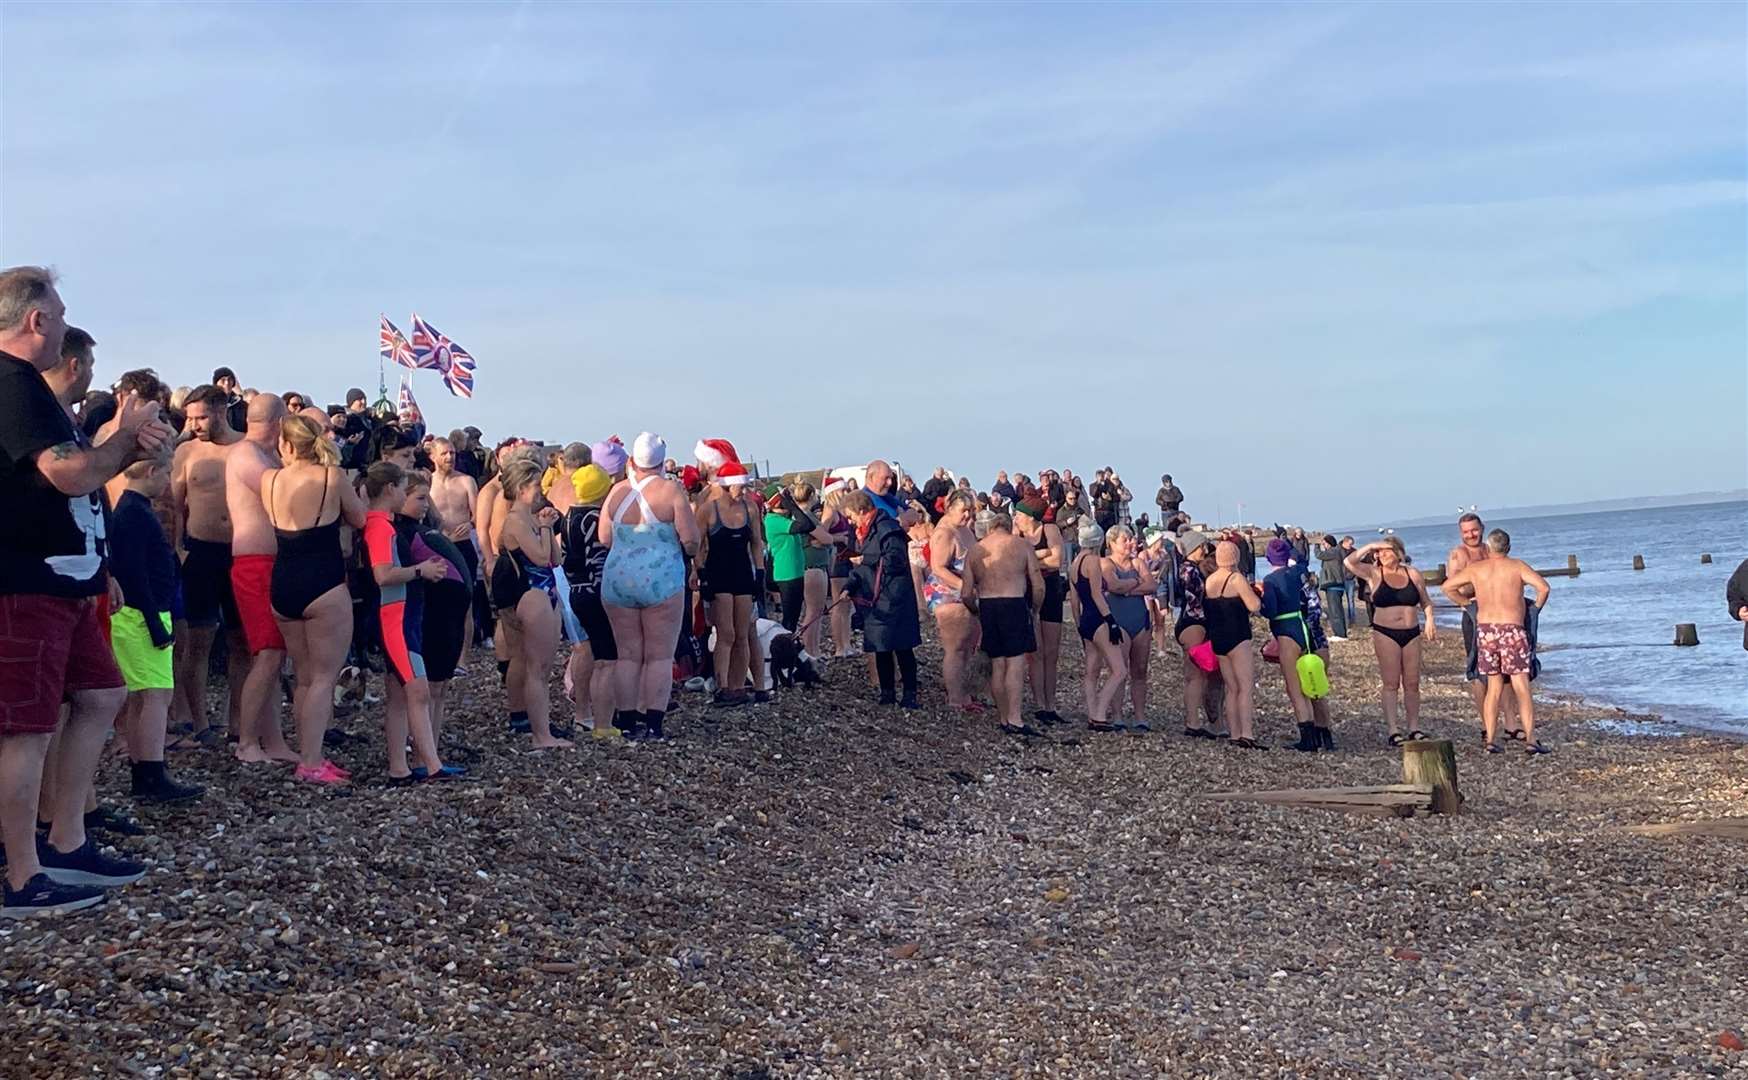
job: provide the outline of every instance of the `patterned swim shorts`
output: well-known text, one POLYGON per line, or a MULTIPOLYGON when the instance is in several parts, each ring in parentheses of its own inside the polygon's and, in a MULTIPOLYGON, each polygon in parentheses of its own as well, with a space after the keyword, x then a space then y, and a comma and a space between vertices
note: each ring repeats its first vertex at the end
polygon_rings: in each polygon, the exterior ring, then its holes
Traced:
POLYGON ((1477 671, 1481 676, 1529 674, 1531 669, 1531 655, 1528 636, 1523 626, 1510 624, 1479 624, 1477 631, 1477 671))

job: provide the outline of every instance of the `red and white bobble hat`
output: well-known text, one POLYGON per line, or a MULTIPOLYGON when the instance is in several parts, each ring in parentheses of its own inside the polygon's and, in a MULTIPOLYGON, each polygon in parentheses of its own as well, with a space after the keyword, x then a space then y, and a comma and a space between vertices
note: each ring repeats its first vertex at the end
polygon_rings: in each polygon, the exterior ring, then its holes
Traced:
POLYGON ((729 462, 739 463, 738 452, 728 440, 719 438, 700 439, 693 450, 699 467, 708 473, 713 472, 729 462))
POLYGON ((748 473, 745 467, 736 461, 729 461, 716 468, 715 479, 718 484, 727 487, 741 486, 748 483, 748 473))

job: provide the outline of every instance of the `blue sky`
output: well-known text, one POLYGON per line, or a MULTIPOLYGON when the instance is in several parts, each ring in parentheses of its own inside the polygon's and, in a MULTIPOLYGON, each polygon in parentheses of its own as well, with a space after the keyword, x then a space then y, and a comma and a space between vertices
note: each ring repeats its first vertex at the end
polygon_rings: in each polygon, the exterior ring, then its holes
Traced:
POLYGON ((717 434, 782 470, 894 456, 916 470, 944 462, 987 484, 995 469, 1117 466, 1144 501, 1170 470, 1200 515, 1323 522, 1387 521, 1473 502, 1500 505, 1748 486, 1748 16, 1741 4, 1509 5, 118 5, 0 6, 0 259, 56 265, 73 321, 94 331, 105 371, 148 365, 185 384, 226 362, 249 384, 336 399, 349 384, 376 385, 376 315, 420 313, 477 356, 478 393, 466 404, 421 374, 417 392, 434 423, 564 440, 657 429, 677 447, 717 434))

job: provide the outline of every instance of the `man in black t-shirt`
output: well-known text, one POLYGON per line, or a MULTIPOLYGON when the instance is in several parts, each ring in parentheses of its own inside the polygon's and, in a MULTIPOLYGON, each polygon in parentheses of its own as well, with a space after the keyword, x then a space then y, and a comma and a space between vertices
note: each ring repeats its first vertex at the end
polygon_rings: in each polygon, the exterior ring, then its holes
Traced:
POLYGON ((1088 490, 1095 519, 1102 528, 1108 530, 1118 522, 1121 497, 1119 485, 1115 482, 1113 470, 1106 468, 1098 471, 1094 482, 1088 490))
POLYGON ((167 448, 174 433, 158 416, 158 405, 128 393, 119 400, 116 414, 88 444, 41 374, 59 365, 68 327, 52 273, 39 267, 19 267, 0 271, 0 504, 7 512, 0 516, 0 830, 7 858, 0 915, 54 914, 91 906, 103 900, 101 888, 136 881, 144 868, 103 855, 84 832, 85 802, 107 734, 127 693, 101 629, 98 598, 108 592, 102 554, 104 522, 100 494, 103 484, 140 456, 167 448), (60 760, 49 837, 38 853, 35 826, 45 754, 58 727, 60 760), (66 723, 58 722, 62 701, 72 704, 66 723))

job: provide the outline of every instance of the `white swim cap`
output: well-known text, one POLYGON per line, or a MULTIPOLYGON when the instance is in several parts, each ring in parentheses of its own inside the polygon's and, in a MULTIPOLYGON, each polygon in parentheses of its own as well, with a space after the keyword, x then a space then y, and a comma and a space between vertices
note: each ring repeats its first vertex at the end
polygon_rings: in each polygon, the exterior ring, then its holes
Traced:
POLYGON ((665 462, 667 455, 667 445, 661 436, 646 431, 638 435, 632 446, 632 460, 639 468, 650 469, 660 468, 665 462))

